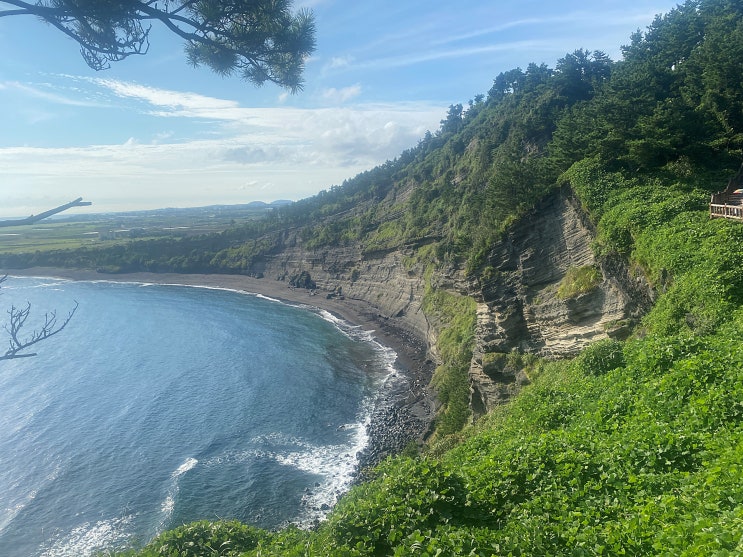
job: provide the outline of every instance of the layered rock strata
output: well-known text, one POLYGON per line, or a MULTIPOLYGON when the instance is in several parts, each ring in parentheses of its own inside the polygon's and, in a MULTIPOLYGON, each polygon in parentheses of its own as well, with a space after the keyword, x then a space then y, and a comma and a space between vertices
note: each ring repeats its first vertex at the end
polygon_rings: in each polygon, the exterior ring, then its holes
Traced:
POLYGON ((632 284, 621 265, 597 260, 591 248, 594 237, 593 230, 569 192, 561 191, 550 196, 537 206, 533 212, 511 228, 507 235, 493 247, 478 281, 471 285, 471 292, 477 301, 476 345, 470 370, 471 406, 476 415, 486 412, 510 398, 528 379, 524 371, 504 364, 505 360, 492 355, 514 352, 531 353, 550 359, 575 355, 593 341, 608 337, 625 338, 636 320, 650 302, 646 283, 632 284), (573 295, 559 296, 559 288, 569 270, 586 268, 593 266, 600 271, 600 279, 589 290, 573 295))
MULTIPOLYGON (((591 248, 594 235, 590 224, 568 191, 562 190, 547 197, 493 246, 478 278, 468 279, 461 269, 452 269, 440 276, 437 285, 473 297, 477 303, 476 345, 469 373, 472 411, 478 415, 511 398, 528 379, 526 373, 499 356, 514 352, 554 358, 574 355, 593 341, 610 336, 622 339, 651 299, 645 284, 637 284, 618 261, 597 261, 591 248), (561 297, 557 289, 570 269, 594 266, 602 273, 596 286, 581 294, 561 297)), ((266 277, 289 281, 305 272, 316 286, 316 295, 342 297, 364 302, 370 314, 379 322, 427 343, 430 359, 436 360, 435 344, 438 333, 436 323, 428 320, 421 307, 425 288, 423 268, 412 263, 413 249, 364 253, 359 245, 312 250, 304 249, 298 238, 290 235, 274 253, 265 257, 253 267, 253 271, 266 277)))

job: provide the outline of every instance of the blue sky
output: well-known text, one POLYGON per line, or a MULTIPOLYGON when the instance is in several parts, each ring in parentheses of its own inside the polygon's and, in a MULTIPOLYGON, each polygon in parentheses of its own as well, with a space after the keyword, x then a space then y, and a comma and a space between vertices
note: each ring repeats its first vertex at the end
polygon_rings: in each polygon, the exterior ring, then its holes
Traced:
POLYGON ((314 10, 317 27, 317 51, 307 63, 304 91, 294 96, 268 83, 259 89, 236 78, 225 78, 186 65, 182 44, 163 27, 153 26, 149 54, 127 59, 100 73, 88 68, 79 54, 77 44, 52 28, 30 17, 0 17, 0 144, 0 217, 27 216, 82 196, 95 204, 85 211, 96 212, 241 203, 305 198, 398 155, 402 150, 414 146, 426 130, 436 131, 449 106, 488 92, 497 73, 536 62, 553 67, 559 58, 577 49, 602 50, 617 60, 632 31, 646 28, 657 14, 666 12, 678 4, 669 0, 580 0, 460 1, 418 0, 400 1, 302 0, 294 5, 314 10))

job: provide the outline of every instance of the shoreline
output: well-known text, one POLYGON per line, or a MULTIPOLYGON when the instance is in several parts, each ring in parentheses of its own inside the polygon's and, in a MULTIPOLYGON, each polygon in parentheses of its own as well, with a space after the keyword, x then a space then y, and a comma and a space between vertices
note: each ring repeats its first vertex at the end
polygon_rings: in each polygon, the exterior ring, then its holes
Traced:
POLYGON ((324 292, 312 294, 308 290, 291 288, 284 282, 264 278, 260 279, 243 275, 159 273, 143 272, 115 274, 106 274, 91 270, 44 267, 5 270, 9 276, 57 278, 76 281, 101 281, 158 284, 227 289, 272 298, 284 303, 304 305, 327 311, 345 321, 372 333, 378 342, 396 353, 395 367, 405 380, 404 384, 389 392, 382 393, 373 413, 368 430, 369 441, 365 449, 358 454, 358 477, 363 479, 365 472, 388 456, 401 453, 411 442, 420 446, 430 432, 436 407, 435 396, 427 389, 435 366, 427 357, 427 347, 424 341, 406 331, 392 321, 379 315, 370 304, 362 300, 327 298, 324 292))

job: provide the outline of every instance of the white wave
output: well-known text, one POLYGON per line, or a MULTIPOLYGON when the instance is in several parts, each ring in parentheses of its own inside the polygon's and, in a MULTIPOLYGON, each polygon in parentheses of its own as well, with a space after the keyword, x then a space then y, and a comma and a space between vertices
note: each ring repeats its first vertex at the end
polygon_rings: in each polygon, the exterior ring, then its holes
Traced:
POLYGON ((348 491, 354 480, 358 464, 358 453, 364 449, 368 442, 368 430, 373 406, 371 402, 363 406, 360 421, 343 425, 338 429, 353 432, 348 443, 337 445, 315 445, 299 441, 295 443, 296 449, 285 452, 270 452, 266 454, 279 463, 307 473, 318 475, 323 479, 308 489, 302 497, 303 511, 296 521, 298 526, 308 528, 317 522, 324 520, 341 495, 348 491))
POLYGON ((144 282, 140 283, 135 283, 143 287, 147 286, 156 287, 170 287, 187 288, 205 290, 223 291, 237 293, 243 293, 242 290, 226 287, 202 285, 186 284, 174 282, 174 283, 167 282, 159 283, 147 283, 144 282))
MULTIPOLYGON (((302 508, 292 521, 295 525, 309 529, 318 521, 324 520, 341 495, 348 491, 353 481, 358 462, 357 454, 366 447, 368 440, 367 429, 370 421, 373 404, 370 400, 362 409, 360 421, 343 424, 337 428, 350 433, 348 442, 339 444, 319 445, 310 443, 297 437, 276 432, 258 436, 250 440, 250 449, 228 451, 211 457, 202 464, 206 467, 219 466, 249 462, 254 459, 271 460, 277 463, 312 475, 314 478, 302 497, 302 508)), ((169 506, 167 500, 163 505, 163 509, 169 506)))
POLYGON ((190 470, 192 470, 199 462, 196 458, 188 457, 178 468, 171 473, 172 482, 168 489, 166 496, 160 506, 161 515, 158 526, 158 532, 161 532, 166 526, 172 516, 175 507, 175 503, 180 490, 180 477, 190 470))
POLYGON ((330 312, 326 310, 307 306, 303 308, 312 310, 318 315, 331 324, 346 337, 358 342, 362 342, 370 345, 379 359, 387 374, 382 381, 383 385, 391 376, 396 375, 397 371, 396 363, 398 357, 396 352, 391 348, 381 343, 375 335, 375 331, 366 329, 361 326, 353 324, 345 320, 334 315, 330 312))
POLYGON ((28 502, 36 497, 36 492, 34 489, 27 497, 26 501, 11 504, 10 506, 6 506, 0 518, 0 532, 1 534, 26 506, 28 502))
POLYGON ((356 455, 357 448, 353 446, 334 446, 308 446, 302 450, 281 454, 272 454, 273 458, 279 463, 306 472, 319 475, 322 479, 313 486, 308 488, 302 497, 303 511, 297 519, 297 524, 302 527, 311 527, 315 522, 324 520, 330 510, 336 503, 339 497, 348 490, 354 478, 354 472, 358 463, 356 455))
POLYGON ((318 312, 320 316, 327 321, 339 327, 346 323, 344 320, 337 317, 330 312, 321 308, 318 312))
POLYGON ((257 298, 269 301, 276 303, 285 303, 278 299, 261 294, 253 293, 249 293, 252 295, 256 297, 257 298))
POLYGON ((130 515, 124 517, 98 521, 94 523, 86 522, 75 528, 67 534, 59 537, 48 547, 44 548, 39 557, 86 557, 94 555, 114 546, 122 547, 133 535, 130 526, 134 517, 130 515))
POLYGON ((172 478, 176 478, 180 476, 188 471, 192 469, 198 464, 198 460, 192 457, 188 457, 171 475, 172 478))
POLYGON ((216 291, 220 291, 234 293, 251 296, 273 302, 284 304, 282 300, 274 298, 247 290, 239 288, 235 288, 220 286, 177 283, 179 282, 161 282, 155 283, 131 281, 96 281, 99 282, 112 282, 118 284, 134 284, 143 287, 176 287, 216 291))
POLYGON ((9 279, 13 279, 3 284, 2 288, 7 291, 14 290, 23 290, 49 288, 56 288, 71 281, 63 278, 49 277, 36 277, 9 275, 9 279), (40 282, 29 284, 29 280, 42 281, 40 282), (21 282, 16 282, 19 278, 21 282))
POLYGON ((175 500, 172 495, 168 494, 168 495, 161 505, 161 512, 169 518, 172 514, 175 504, 175 500))

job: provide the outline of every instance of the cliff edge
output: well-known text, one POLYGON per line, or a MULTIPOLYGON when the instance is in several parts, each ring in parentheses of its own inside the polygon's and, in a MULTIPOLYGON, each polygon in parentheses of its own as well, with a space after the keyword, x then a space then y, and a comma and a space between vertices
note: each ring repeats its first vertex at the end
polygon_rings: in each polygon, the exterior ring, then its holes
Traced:
MULTIPOLYGON (((477 304, 474 352, 469 372, 471 410, 477 416, 508 400, 528 379, 524 371, 505 358, 510 353, 528 353, 549 358, 560 358, 575 355, 591 342, 604 338, 624 338, 651 301, 650 289, 643 279, 631 278, 622 263, 614 260, 598 261, 590 247, 596 234, 568 188, 548 194, 528 215, 514 224, 499 242, 493 245, 482 268, 470 277, 459 267, 438 276, 436 287, 473 297, 477 304), (569 274, 577 269, 594 269, 594 283, 575 293, 561 288, 569 274)), ((423 299, 426 289, 425 268, 415 260, 414 247, 368 253, 359 244, 315 249, 304 248, 299 230, 286 234, 276 248, 253 264, 252 271, 267 278, 290 282, 296 277, 310 275, 318 296, 342 297, 364 302, 377 321, 426 343, 429 358, 437 363, 438 323, 423 311, 423 299)))

